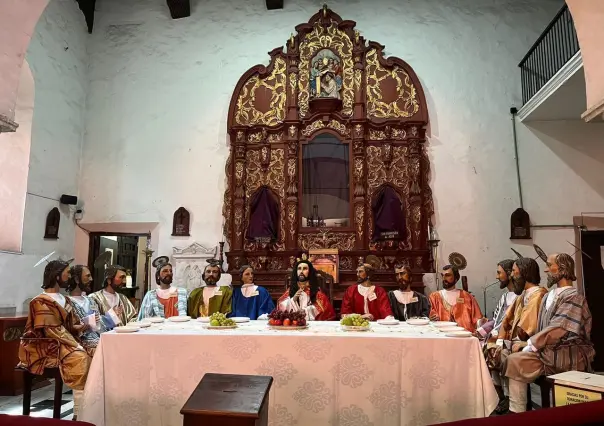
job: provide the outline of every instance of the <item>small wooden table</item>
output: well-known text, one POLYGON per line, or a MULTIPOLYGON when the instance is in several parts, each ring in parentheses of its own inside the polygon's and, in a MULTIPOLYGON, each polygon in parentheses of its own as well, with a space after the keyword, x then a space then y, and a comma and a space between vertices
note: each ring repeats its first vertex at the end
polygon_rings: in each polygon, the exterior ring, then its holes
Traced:
POLYGON ((204 376, 183 407, 180 412, 183 416, 183 426, 268 426, 268 409, 269 393, 273 380, 271 376, 240 375, 220 374, 209 373, 204 376))
POLYGON ((604 376, 576 371, 566 372, 546 377, 553 385, 553 393, 554 407, 566 406, 572 404, 602 400, 604 393, 604 376))

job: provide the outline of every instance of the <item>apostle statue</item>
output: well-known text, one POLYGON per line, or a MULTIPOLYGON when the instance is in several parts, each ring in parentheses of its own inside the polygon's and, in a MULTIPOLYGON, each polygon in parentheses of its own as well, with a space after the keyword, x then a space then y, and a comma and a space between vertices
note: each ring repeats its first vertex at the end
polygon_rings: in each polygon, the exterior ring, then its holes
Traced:
POLYGON ((343 317, 352 314, 359 314, 364 318, 370 321, 382 319, 394 319, 387 293, 382 287, 373 285, 371 280, 375 269, 369 263, 364 263, 357 268, 357 285, 349 286, 344 294, 342 302, 341 313, 343 317))
POLYGON ((218 260, 214 259, 207 259, 208 263, 204 269, 203 275, 203 279, 205 286, 193 290, 190 294, 188 300, 188 315, 194 318, 203 317, 207 317, 217 312, 227 315, 231 313, 232 309, 232 297, 233 293, 230 286, 218 286, 217 284, 221 277, 222 271, 218 260))
POLYGON ((85 265, 75 265, 70 268, 70 278, 66 289, 69 294, 68 298, 72 303, 74 310, 80 321, 88 326, 80 335, 80 343, 84 347, 92 358, 100 339, 100 333, 108 331, 106 324, 102 321, 98 307, 95 302, 89 299, 86 295, 90 292, 93 279, 90 270, 85 265))
POLYGON ((169 318, 175 316, 187 316, 187 289, 181 288, 171 286, 173 279, 173 270, 171 265, 167 256, 160 256, 151 263, 156 269, 155 280, 159 287, 158 289, 149 290, 145 296, 140 307, 138 317, 139 321, 145 318, 154 317, 169 318))
POLYGON ((569 254, 561 253, 548 256, 546 270, 548 287, 556 286, 542 299, 538 320, 537 332, 529 338, 522 352, 511 354, 507 360, 505 375, 509 380, 510 401, 509 406, 511 412, 517 413, 526 411, 527 395, 527 383, 533 382, 542 375, 550 375, 568 371, 591 371, 591 366, 595 353, 590 337, 592 318, 586 299, 572 285, 576 279, 574 260, 569 254))
POLYGON ((427 297, 420 293, 411 290, 412 277, 410 268, 406 265, 399 265, 395 267, 395 274, 396 280, 399 285, 399 290, 389 291, 388 296, 394 317, 401 321, 406 321, 407 319, 419 317, 428 317, 430 310, 430 303, 427 297))
POLYGON ((289 289, 278 299, 278 308, 283 311, 297 311, 302 310, 306 313, 306 320, 327 321, 334 320, 336 316, 335 311, 329 299, 320 288, 317 277, 317 272, 305 253, 297 261, 292 271, 289 289))
POLYGON ((73 302, 58 292, 61 288, 66 288, 70 277, 69 263, 61 260, 53 260, 48 263, 45 268, 42 288, 43 292, 32 299, 29 305, 29 313, 19 351, 19 366, 36 375, 41 375, 45 368, 59 368, 63 382, 73 390, 74 400, 74 418, 77 417, 91 361, 91 358, 79 341, 80 334, 88 327, 81 323, 74 310, 73 302))
POLYGON ((233 287, 232 306, 231 317, 248 317, 252 320, 263 319, 268 319, 268 314, 272 312, 275 307, 269 293, 265 288, 254 284, 254 271, 252 267, 248 265, 244 265, 240 270, 241 273, 242 285, 233 287))
POLYGON ((124 326, 129 322, 136 318, 136 311, 132 304, 126 296, 117 291, 126 285, 126 269, 118 265, 110 265, 105 268, 104 275, 103 289, 93 293, 88 297, 97 305, 102 318, 110 329, 120 325, 124 326))
POLYGON ((460 278, 460 274, 458 269, 451 265, 445 265, 442 270, 443 289, 439 291, 431 293, 429 298, 431 309, 429 318, 433 321, 451 321, 455 322, 460 326, 473 333, 476 329, 478 321, 482 318, 482 314, 476 300, 470 293, 455 287, 460 278))
POLYGON ((485 323, 477 329, 477 334, 486 346, 489 339, 496 339, 498 335, 501 324, 508 309, 516 299, 517 295, 514 291, 512 278, 512 269, 514 261, 510 259, 506 259, 497 264, 496 276, 501 289, 508 289, 501 296, 497 304, 493 314, 493 318, 485 323))

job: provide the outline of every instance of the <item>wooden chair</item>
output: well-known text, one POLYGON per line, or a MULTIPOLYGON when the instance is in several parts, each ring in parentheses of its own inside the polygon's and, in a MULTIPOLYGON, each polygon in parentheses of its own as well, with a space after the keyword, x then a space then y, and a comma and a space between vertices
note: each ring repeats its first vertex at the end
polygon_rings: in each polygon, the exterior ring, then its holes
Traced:
MULTIPOLYGON (((63 382, 59 368, 46 368, 43 373, 42 377, 55 380, 55 386, 53 404, 53 419, 61 419, 61 406, 63 390, 63 382)), ((23 373, 23 403, 22 414, 26 416, 30 416, 31 404, 32 384, 34 377, 41 377, 31 373, 27 370, 19 367, 15 369, 23 373)))
POLYGON ((267 376, 219 374, 206 373, 180 411, 183 416, 183 426, 268 426, 268 417, 269 393, 274 378, 267 376))
MULTIPOLYGON (((551 383, 547 381, 546 376, 540 376, 534 383, 538 385, 540 389, 541 399, 541 408, 551 408, 550 392, 551 388, 551 383)), ((527 403, 526 410, 528 411, 532 410, 531 391, 530 382, 527 386, 527 403)))

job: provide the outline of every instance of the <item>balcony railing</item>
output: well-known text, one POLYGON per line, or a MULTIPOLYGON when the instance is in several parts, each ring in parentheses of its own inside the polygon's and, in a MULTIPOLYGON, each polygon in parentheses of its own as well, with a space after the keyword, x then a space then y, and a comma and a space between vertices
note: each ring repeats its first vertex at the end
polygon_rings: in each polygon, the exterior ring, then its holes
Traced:
POLYGON ((573 20, 568 6, 564 5, 534 44, 519 64, 521 71, 523 104, 527 103, 579 50, 579 45, 573 20))

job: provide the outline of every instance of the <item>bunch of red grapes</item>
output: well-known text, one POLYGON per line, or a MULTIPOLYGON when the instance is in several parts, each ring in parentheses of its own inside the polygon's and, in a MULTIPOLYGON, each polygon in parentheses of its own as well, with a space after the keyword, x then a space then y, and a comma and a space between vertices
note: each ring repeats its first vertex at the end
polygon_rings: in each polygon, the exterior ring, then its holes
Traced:
POLYGON ((282 311, 275 309, 268 315, 269 319, 269 325, 280 326, 306 326, 306 316, 305 311, 301 310, 302 311, 288 312, 282 311))

